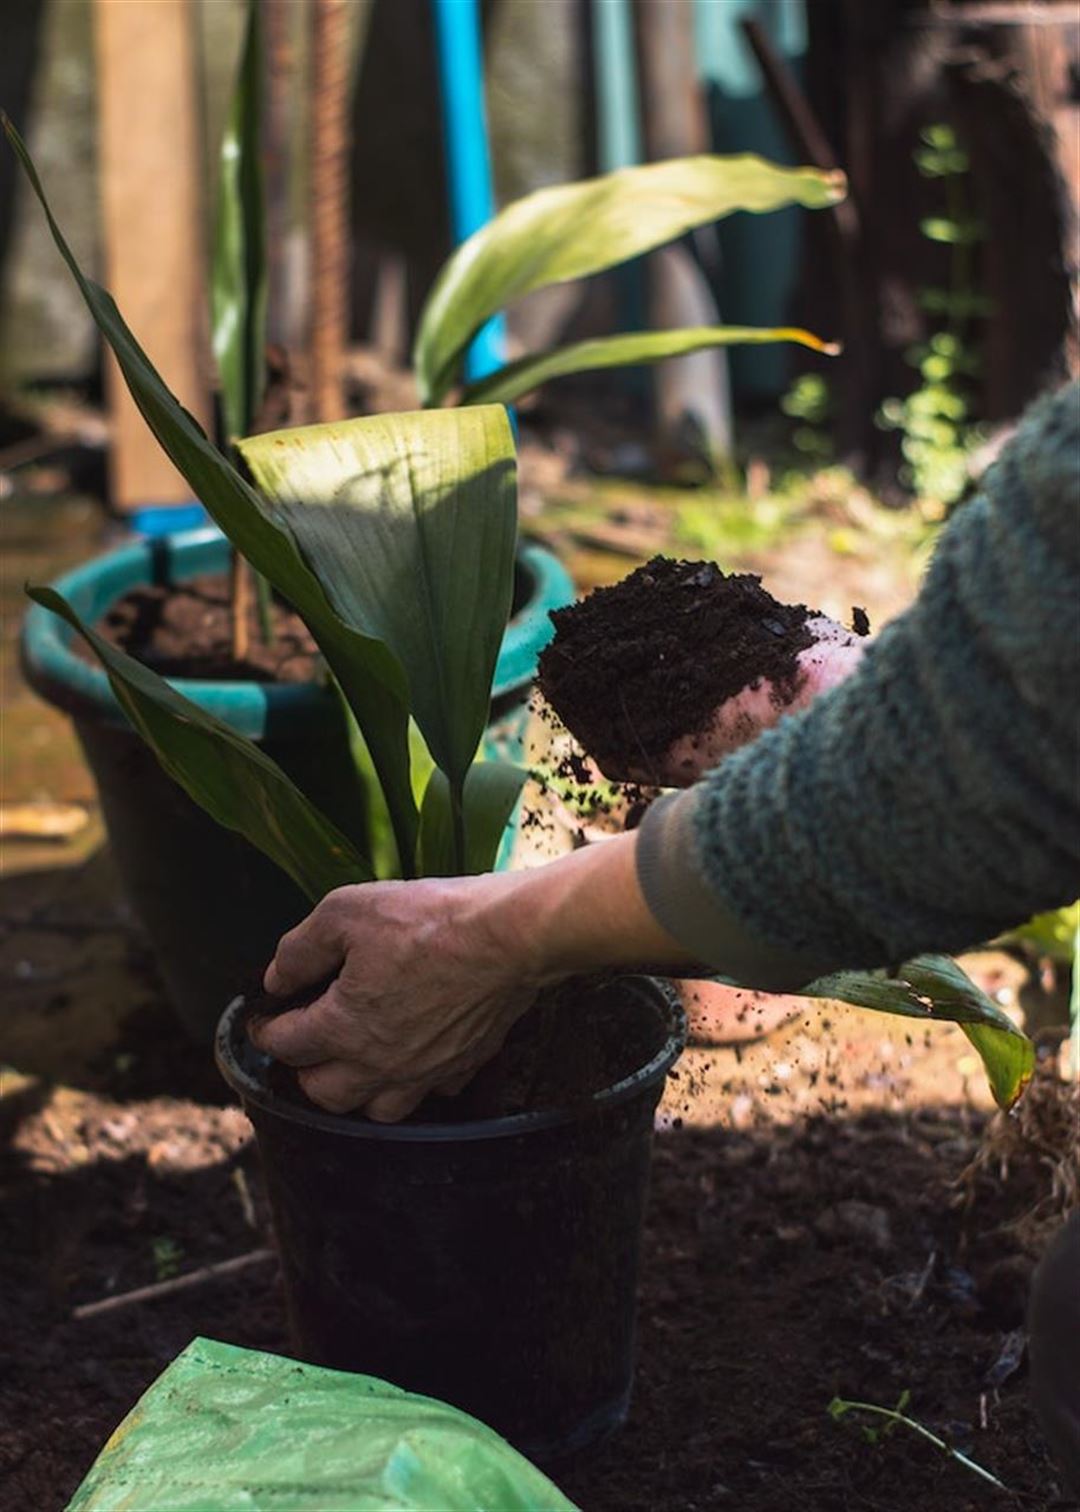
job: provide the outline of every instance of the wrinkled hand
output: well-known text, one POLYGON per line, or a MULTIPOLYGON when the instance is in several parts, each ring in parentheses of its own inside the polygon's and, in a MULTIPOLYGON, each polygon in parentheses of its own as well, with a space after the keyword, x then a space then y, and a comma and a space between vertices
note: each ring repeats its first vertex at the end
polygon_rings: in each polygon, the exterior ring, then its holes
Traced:
POLYGON ((739 692, 718 708, 706 730, 680 738, 669 749, 662 760, 650 769, 613 770, 596 758, 608 779, 686 788, 737 748, 747 745, 785 716, 807 707, 816 697, 839 684, 855 669, 869 642, 825 616, 816 616, 805 621, 816 641, 796 656, 799 673, 789 694, 781 695, 771 680, 763 679, 739 692))
POLYGON ((249 1033, 256 1046, 298 1071, 300 1085, 311 1101, 336 1114, 361 1109, 374 1120, 392 1122, 407 1116, 431 1090, 454 1096, 499 1048, 513 1023, 531 1004, 541 984, 525 939, 492 924, 498 910, 490 907, 516 885, 508 876, 482 876, 451 880, 373 883, 341 888, 329 894, 303 922, 283 937, 263 980, 267 993, 286 997, 334 976, 328 989, 308 1006, 250 1022, 249 1033))

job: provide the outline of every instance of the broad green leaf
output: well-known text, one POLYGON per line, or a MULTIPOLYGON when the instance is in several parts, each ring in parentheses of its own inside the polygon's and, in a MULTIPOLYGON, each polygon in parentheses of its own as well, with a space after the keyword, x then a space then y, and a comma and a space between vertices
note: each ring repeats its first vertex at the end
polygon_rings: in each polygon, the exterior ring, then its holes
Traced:
MULTIPOLYGON (((366 828, 372 865, 375 875, 381 880, 399 879, 402 874, 389 813, 367 745, 352 713, 342 695, 342 708, 346 718, 350 749, 364 795, 366 828)), ((408 735, 412 789, 418 809, 435 765, 415 722, 410 719, 408 735)))
POLYGON ((241 59, 220 152, 219 178, 211 271, 212 345, 221 383, 226 437, 234 439, 250 432, 262 399, 265 373, 264 341, 267 288, 264 199, 260 136, 262 104, 262 44, 259 0, 249 0, 247 25, 241 59))
POLYGON ((841 173, 775 166, 755 156, 696 156, 622 169, 593 179, 545 188, 514 202, 462 244, 444 266, 422 312, 413 356, 423 404, 439 404, 455 381, 462 353, 477 330, 490 316, 534 289, 592 274, 628 260, 676 238, 688 230, 742 210, 763 213, 794 204, 820 209, 840 202, 847 185, 841 173))
POLYGON ((1040 955, 1050 957, 1058 964, 1068 964, 1073 958, 1074 945, 1080 929, 1080 899, 1070 905, 1035 916, 1024 924, 1008 932, 1005 938, 1006 943, 1027 945, 1040 955))
POLYGON ((164 769, 218 823, 241 834, 286 871, 313 902, 344 884, 372 880, 370 866, 346 837, 309 800, 256 744, 177 692, 168 682, 87 628, 61 595, 48 588, 29 588, 30 597, 66 620, 98 654, 119 702, 164 769))
POLYGON ((515 444, 505 411, 496 405, 382 415, 249 437, 239 448, 262 492, 270 499, 341 616, 387 646, 406 673, 411 711, 435 760, 459 791, 477 749, 488 715, 492 678, 511 606, 516 525, 515 444))
POLYGON ((755 345, 788 340, 833 356, 840 349, 799 328, 700 327, 674 330, 632 333, 587 340, 525 357, 503 367, 464 390, 461 402, 465 405, 490 402, 509 404, 551 379, 585 371, 656 363, 665 359, 711 347, 739 344, 755 345))
POLYGON ((960 1026, 982 1059, 995 1100, 1006 1110, 1018 1099, 1031 1076, 1034 1065, 1034 1047, 1006 1015, 948 956, 924 955, 905 964, 896 976, 845 971, 819 979, 799 991, 800 995, 839 1000, 880 1011, 932 1022, 955 1022, 960 1026))
POLYGON ((421 808, 418 867, 421 876, 436 876, 482 873, 493 869, 502 838, 528 774, 525 770, 502 761, 480 761, 472 766, 465 781, 463 815, 465 841, 463 858, 458 856, 449 784, 440 769, 434 770, 428 784, 421 808))
POLYGON ((176 401, 131 332, 107 292, 83 276, 53 216, 29 154, 7 116, 2 116, 4 128, 45 213, 54 241, 68 266, 101 333, 111 347, 133 397, 154 435, 210 514, 241 554, 283 594, 305 621, 339 681, 365 735, 391 814, 402 865, 408 875, 415 851, 417 813, 409 779, 407 736, 408 713, 406 677, 390 649, 338 615, 286 526, 211 443, 193 417, 176 401))

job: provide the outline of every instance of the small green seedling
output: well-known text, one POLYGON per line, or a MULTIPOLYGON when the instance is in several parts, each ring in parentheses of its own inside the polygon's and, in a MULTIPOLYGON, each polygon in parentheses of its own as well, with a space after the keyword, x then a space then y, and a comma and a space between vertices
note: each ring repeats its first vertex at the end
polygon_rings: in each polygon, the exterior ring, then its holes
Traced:
POLYGON ((904 1390, 895 1408, 891 1409, 868 1403, 834 1397, 827 1409, 834 1421, 839 1421, 850 1412, 866 1413, 884 1420, 881 1427, 859 1424, 865 1443, 875 1445, 891 1436, 897 1427, 903 1426, 929 1442, 947 1456, 1001 1491, 1009 1490, 997 1477, 904 1412, 910 1400, 910 1391, 904 1390))
POLYGON ((156 1281, 160 1283, 173 1278, 178 1274, 184 1251, 176 1241, 168 1237, 158 1237, 153 1240, 152 1249, 156 1281))

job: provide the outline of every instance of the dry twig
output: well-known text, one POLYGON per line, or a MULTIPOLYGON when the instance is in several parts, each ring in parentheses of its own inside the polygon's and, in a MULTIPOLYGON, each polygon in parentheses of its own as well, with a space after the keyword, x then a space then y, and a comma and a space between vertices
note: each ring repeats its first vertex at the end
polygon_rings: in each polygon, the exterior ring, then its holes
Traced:
POLYGON ((205 1266, 174 1278, 73 1308, 71 1316, 74 1322, 116 1311, 146 1301, 151 1301, 238 1273, 253 1266, 276 1258, 276 1252, 268 1248, 262 1248, 232 1259, 205 1266))

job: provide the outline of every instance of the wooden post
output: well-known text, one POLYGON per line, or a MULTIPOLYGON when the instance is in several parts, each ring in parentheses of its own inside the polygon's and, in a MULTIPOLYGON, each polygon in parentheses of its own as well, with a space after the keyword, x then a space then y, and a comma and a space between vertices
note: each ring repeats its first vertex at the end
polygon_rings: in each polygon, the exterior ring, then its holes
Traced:
MULTIPOLYGON (((188 0, 154 0, 153 4, 113 0, 96 0, 96 46, 99 104, 99 151, 106 282, 124 317, 176 396, 206 427, 211 413, 205 360, 205 250, 198 128, 195 109, 192 16, 188 0)), ((136 407, 110 354, 107 375, 112 434, 111 492, 114 505, 123 510, 191 501, 191 489, 165 457, 136 407)))
MULTIPOLYGON (((830 210, 830 222, 843 315, 843 352, 838 369, 841 395, 838 435, 842 457, 857 471, 864 467, 868 453, 867 434, 872 428, 873 411, 867 399, 874 369, 874 343, 876 339, 876 316, 873 291, 866 279, 862 254, 861 216, 852 194, 830 210)), ((758 20, 746 17, 740 25, 761 69, 766 92, 776 109, 788 137, 800 159, 828 172, 839 165, 816 115, 793 74, 758 20)))
POLYGON ((1051 130, 1055 147, 1056 166, 1060 176, 1063 219, 1065 227, 1063 252, 1072 287, 1072 319, 1065 345, 1065 358, 1070 377, 1080 376, 1080 90, 1076 87, 1080 71, 1080 12, 1072 5, 1039 13, 1021 12, 1016 19, 1019 27, 1019 54, 1026 58, 1029 86, 1037 114, 1051 130))
POLYGON ((344 416, 343 373, 348 314, 348 18, 345 0, 313 0, 313 87, 310 176, 312 212, 312 287, 311 388, 316 420, 323 422, 338 420, 344 416))
POLYGON ((292 331, 289 318, 286 246, 288 237, 291 170, 290 136, 291 108, 297 102, 294 86, 295 56, 289 0, 262 0, 266 42, 266 81, 263 138, 266 214, 268 281, 267 294, 267 341, 271 345, 287 349, 292 331))
MULTIPOLYGON (((645 156, 653 161, 708 151, 708 129, 704 101, 695 70, 692 0, 639 0, 633 9, 645 156)), ((720 350, 707 350, 661 363, 653 372, 660 448, 678 458, 681 453, 706 453, 715 461, 729 456, 732 448, 732 428, 726 355, 720 350)), ((649 326, 656 329, 720 323, 712 293, 701 270, 685 246, 675 244, 651 255, 647 264, 649 326)))

